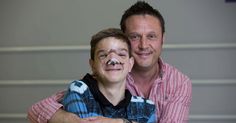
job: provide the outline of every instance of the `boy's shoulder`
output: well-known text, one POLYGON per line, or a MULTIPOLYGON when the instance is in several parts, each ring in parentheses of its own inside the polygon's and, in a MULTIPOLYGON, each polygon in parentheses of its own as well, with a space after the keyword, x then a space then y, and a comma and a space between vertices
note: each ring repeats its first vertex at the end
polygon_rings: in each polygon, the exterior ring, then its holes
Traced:
POLYGON ((140 106, 142 105, 146 107, 146 106, 151 107, 155 107, 155 104, 152 100, 144 98, 140 96, 132 96, 131 98, 131 102, 130 100, 131 104, 136 104, 140 106))
POLYGON ((76 80, 72 81, 69 85, 69 91, 77 92, 78 93, 83 94, 87 89, 88 91, 88 87, 86 83, 82 81, 78 80, 76 80))

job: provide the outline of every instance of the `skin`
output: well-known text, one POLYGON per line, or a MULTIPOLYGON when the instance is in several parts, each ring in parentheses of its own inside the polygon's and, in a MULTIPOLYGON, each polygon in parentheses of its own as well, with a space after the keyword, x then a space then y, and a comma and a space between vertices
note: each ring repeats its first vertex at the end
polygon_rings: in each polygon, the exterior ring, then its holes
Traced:
POLYGON ((150 88, 154 82, 155 78, 159 75, 159 68, 155 66, 159 66, 158 63, 158 58, 160 57, 164 40, 160 22, 156 17, 148 15, 133 15, 127 19, 125 24, 127 25, 125 32, 128 36, 130 40, 131 44, 132 51, 132 55, 135 59, 135 63, 131 73, 134 79, 136 86, 140 89, 143 94, 142 96, 148 98, 148 96, 150 92, 150 88))
POLYGON ((119 83, 123 85, 127 75, 131 70, 133 62, 133 57, 129 58, 128 52, 128 48, 126 43, 121 41, 120 39, 117 39, 113 37, 109 37, 102 40, 97 44, 95 52, 95 56, 94 60, 90 60, 90 65, 92 69, 93 73, 99 77, 97 78, 100 83, 107 84, 112 84, 119 83), (107 65, 106 62, 111 59, 114 58, 123 64, 107 65))
POLYGON ((61 109, 57 111, 49 121, 49 123, 123 123, 123 120, 121 119, 115 119, 103 117, 92 117, 83 119, 78 117, 78 116, 72 113, 67 112, 61 109))
POLYGON ((102 40, 97 44, 95 52, 95 56, 94 60, 90 60, 90 65, 94 74, 96 75, 96 79, 98 80, 98 85, 99 89, 108 99, 113 105, 117 105, 124 97, 125 91, 125 83, 127 74, 131 71, 134 62, 132 57, 129 57, 128 52, 128 47, 126 43, 120 40, 113 37, 109 37, 102 40), (106 63, 112 58, 116 59, 120 62, 123 63, 121 64, 110 65, 106 63))

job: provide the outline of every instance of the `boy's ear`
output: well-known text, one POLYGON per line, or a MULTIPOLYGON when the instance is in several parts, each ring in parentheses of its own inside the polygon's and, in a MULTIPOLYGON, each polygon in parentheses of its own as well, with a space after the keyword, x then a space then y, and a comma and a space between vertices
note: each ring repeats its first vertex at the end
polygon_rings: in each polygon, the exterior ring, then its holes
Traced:
POLYGON ((89 62, 93 75, 95 73, 94 62, 94 60, 90 59, 89 58, 89 62))

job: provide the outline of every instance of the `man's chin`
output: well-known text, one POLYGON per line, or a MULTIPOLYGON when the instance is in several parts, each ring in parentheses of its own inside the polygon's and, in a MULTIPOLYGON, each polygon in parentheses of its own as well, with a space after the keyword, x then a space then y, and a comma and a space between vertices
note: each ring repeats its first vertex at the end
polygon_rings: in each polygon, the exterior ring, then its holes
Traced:
POLYGON ((140 70, 149 70, 150 69, 150 65, 144 64, 137 64, 139 65, 135 65, 134 68, 136 68, 140 70))
POLYGON ((148 67, 152 64, 151 63, 150 61, 146 59, 147 60, 142 60, 138 59, 140 60, 136 62, 136 66, 137 65, 141 67, 148 67))

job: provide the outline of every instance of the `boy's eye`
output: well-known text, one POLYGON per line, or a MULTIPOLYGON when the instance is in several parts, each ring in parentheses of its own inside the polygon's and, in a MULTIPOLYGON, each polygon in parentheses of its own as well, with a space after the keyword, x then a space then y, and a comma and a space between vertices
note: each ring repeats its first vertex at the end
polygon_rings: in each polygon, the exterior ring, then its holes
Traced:
POLYGON ((107 57, 107 54, 103 53, 104 54, 100 54, 98 55, 100 59, 103 59, 107 57))
POLYGON ((123 58, 125 58, 129 55, 126 53, 119 53, 118 55, 123 58))

